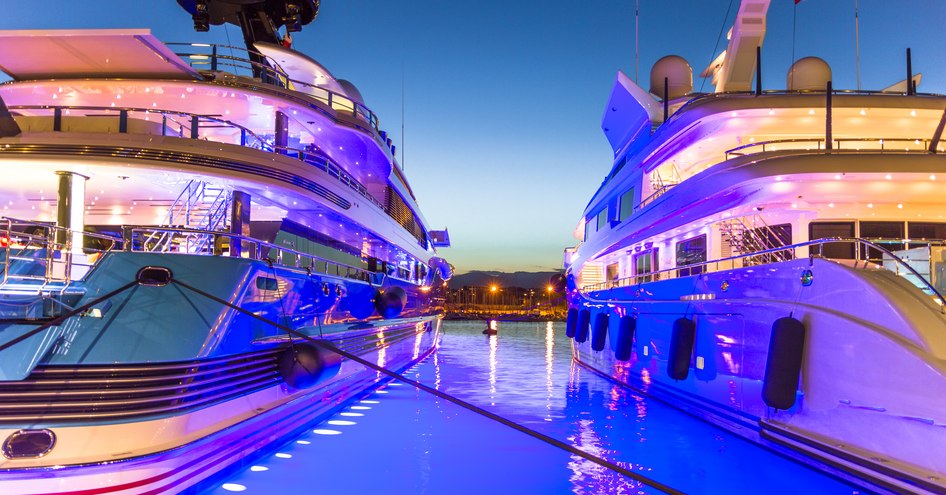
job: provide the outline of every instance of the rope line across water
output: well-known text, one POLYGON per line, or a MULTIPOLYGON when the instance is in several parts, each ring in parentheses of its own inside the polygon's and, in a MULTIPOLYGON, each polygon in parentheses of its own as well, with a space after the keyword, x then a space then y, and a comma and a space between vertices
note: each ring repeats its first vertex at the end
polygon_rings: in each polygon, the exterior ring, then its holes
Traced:
POLYGON ((358 356, 340 349, 327 341, 316 339, 293 329, 270 320, 176 279, 172 279, 171 282, 241 313, 273 326, 291 335, 295 336, 390 377, 476 413, 556 447, 668 494, 680 495, 684 493, 605 459, 588 453, 568 444, 479 407, 370 362, 358 356))

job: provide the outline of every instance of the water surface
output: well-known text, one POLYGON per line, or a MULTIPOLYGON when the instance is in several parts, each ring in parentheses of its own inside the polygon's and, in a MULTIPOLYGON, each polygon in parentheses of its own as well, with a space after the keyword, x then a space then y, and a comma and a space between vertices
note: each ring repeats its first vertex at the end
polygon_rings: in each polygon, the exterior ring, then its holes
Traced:
MULTIPOLYGON (((445 333, 439 350, 404 374, 412 378, 687 493, 853 494, 859 490, 656 401, 636 394, 574 364, 563 323, 499 323, 499 335, 483 336, 483 322, 444 322, 445 333)), ((286 495, 297 493, 466 494, 619 494, 660 493, 629 478, 412 387, 392 383, 372 393, 236 474, 221 479, 209 493, 221 495, 238 491, 249 494, 286 495)))

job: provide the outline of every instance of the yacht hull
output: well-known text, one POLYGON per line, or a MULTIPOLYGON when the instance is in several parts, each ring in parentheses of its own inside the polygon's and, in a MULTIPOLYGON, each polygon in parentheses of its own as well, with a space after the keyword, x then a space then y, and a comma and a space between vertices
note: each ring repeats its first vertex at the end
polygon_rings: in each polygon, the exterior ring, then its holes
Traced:
MULTIPOLYGON (((0 492, 7 494, 46 494, 179 493, 210 482, 223 470, 239 468, 317 420, 345 406, 385 378, 380 372, 343 358, 336 374, 326 372, 313 387, 292 388, 280 362, 290 346, 286 332, 248 315, 257 315, 297 331, 292 345, 306 345, 308 339, 319 340, 387 369, 402 370, 434 351, 440 338, 440 312, 427 294, 405 285, 406 303, 400 314, 390 318, 364 314, 374 292, 398 286, 392 279, 378 286, 365 281, 317 275, 248 259, 175 254, 111 253, 87 276, 79 305, 128 282, 142 267, 165 267, 186 286, 172 283, 162 286, 137 285, 98 305, 99 314, 71 318, 21 343, 35 350, 32 355, 13 345, 17 359, 8 359, 0 386, 0 442, 14 437, 19 431, 51 431, 55 439, 49 451, 37 456, 0 456, 0 492), (185 287, 196 287, 241 309, 227 308, 185 287)), ((2 326, 8 336, 43 322, 16 321, 2 326)))
POLYGON ((727 270, 590 292, 574 298, 574 308, 591 313, 578 321, 596 322, 599 314, 607 314, 607 326, 592 323, 577 332, 573 348, 576 361, 618 382, 657 397, 752 440, 803 454, 799 458, 851 479, 850 473, 868 481, 870 488, 925 493, 946 493, 946 464, 935 454, 946 441, 946 366, 941 349, 946 322, 940 307, 918 293, 915 287, 890 272, 849 266, 821 259, 803 259, 755 267, 727 270), (763 398, 769 359, 782 351, 771 337, 775 321, 791 315, 805 326, 802 360, 793 404, 785 410, 773 408, 763 398), (685 356, 686 378, 675 380, 671 371, 675 351, 688 350, 673 339, 674 321, 685 317, 696 323, 691 352, 685 356), (631 357, 626 361, 617 360, 619 324, 623 316, 635 319, 631 357), (805 271, 814 273, 811 285, 801 283, 805 271), (605 342, 603 350, 593 350, 594 342, 605 342))

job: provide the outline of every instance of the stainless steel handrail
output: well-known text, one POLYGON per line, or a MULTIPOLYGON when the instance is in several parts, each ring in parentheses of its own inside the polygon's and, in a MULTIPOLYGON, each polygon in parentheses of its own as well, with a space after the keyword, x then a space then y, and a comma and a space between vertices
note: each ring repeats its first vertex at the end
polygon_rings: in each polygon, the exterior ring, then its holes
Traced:
MULTIPOLYGON (((942 308, 946 312, 946 299, 928 280, 902 259, 886 248, 879 244, 862 238, 849 237, 830 237, 762 250, 719 259, 685 265, 639 274, 621 279, 582 286, 581 291, 586 293, 609 289, 614 287, 637 286, 647 282, 665 279, 661 275, 703 267, 715 264, 718 272, 720 263, 730 262, 732 269, 736 268, 734 262, 737 260, 791 250, 795 259, 795 249, 815 245, 819 246, 819 251, 823 253, 823 245, 833 243, 852 243, 872 248, 882 252, 896 262, 897 270, 893 272, 900 276, 899 268, 901 265, 911 274, 926 287, 917 286, 922 290, 928 291, 939 300, 942 308)), ((855 262, 861 261, 860 256, 860 249, 855 249, 855 262)), ((944 245, 941 243, 926 243, 930 246, 935 245, 944 245)), ((774 263, 763 263, 755 266, 766 266, 774 263)), ((670 276, 666 279, 679 277, 670 276)))
MULTIPOLYGON (((120 118, 123 111, 126 116, 131 112, 135 112, 163 116, 169 115, 185 117, 189 120, 194 117, 218 123, 239 130, 243 136, 249 136, 254 139, 257 146, 243 145, 251 148, 295 157, 326 172, 337 180, 355 191, 387 213, 387 207, 379 200, 373 196, 363 184, 341 168, 325 155, 295 148, 275 146, 271 144, 251 130, 229 120, 210 116, 179 111, 152 108, 120 107, 70 106, 30 105, 9 106, 9 110, 39 110, 56 112, 56 110, 95 111, 116 112, 114 117, 120 118)), ((64 116, 75 117, 67 114, 64 116)), ((166 127, 161 130, 166 132, 166 127)), ((188 138, 175 135, 177 137, 188 138)))
MULTIPOLYGON (((309 271, 377 284, 374 279, 383 274, 313 255, 243 235, 220 231, 212 231, 197 229, 153 226, 124 226, 123 245, 125 251, 147 251, 142 240, 136 236, 157 233, 166 233, 172 235, 169 244, 173 244, 175 236, 206 236, 229 239, 232 246, 239 242, 241 252, 244 245, 249 244, 249 258, 257 260, 268 260, 280 266, 305 269, 309 271), (295 261, 291 264, 285 262, 286 257, 292 257, 295 261), (263 249, 269 249, 264 258, 263 249), (318 264, 322 264, 323 269, 318 269, 318 264), (304 264, 302 260, 307 260, 309 264, 304 264)), ((197 252, 180 252, 180 254, 205 255, 220 254, 205 250, 197 252)), ((208 246, 214 246, 216 242, 210 242, 208 246)), ((236 250, 231 249, 229 253, 234 254, 236 250)))
MULTIPOLYGON (((825 150, 823 138, 804 138, 802 139, 783 139, 763 141, 746 144, 725 151, 725 160, 730 159, 730 155, 741 156, 758 153, 741 153, 742 150, 761 146, 763 154, 766 150, 766 146, 789 143, 814 143, 816 151, 844 152, 857 151, 880 151, 881 153, 890 152, 894 153, 915 152, 929 153, 929 138, 854 138, 832 139, 834 146, 832 150, 825 150), (860 149, 840 148, 845 143, 864 143, 864 142, 881 144, 879 149, 874 148, 865 150, 860 149), (888 149, 884 147, 887 142, 898 143, 910 143, 922 148, 916 150, 902 149, 888 149)), ((798 151, 811 151, 810 147, 803 150, 799 148, 798 151)), ((791 149, 780 149, 776 151, 791 151, 791 149)))
MULTIPOLYGON (((242 47, 212 44, 170 42, 165 45, 172 46, 186 46, 209 49, 210 53, 175 53, 187 60, 193 66, 209 66, 210 70, 214 71, 218 70, 219 65, 227 65, 241 70, 248 67, 228 62, 221 64, 220 60, 228 61, 241 62, 259 70, 270 76, 271 81, 275 86, 291 90, 291 85, 303 86, 325 94, 324 103, 334 110, 343 109, 351 112, 352 116, 364 118, 375 130, 379 131, 379 119, 368 107, 355 101, 347 96, 306 82, 293 79, 283 70, 275 60, 259 52, 248 50, 242 47), (235 50, 255 55, 273 65, 269 66, 252 60, 218 54, 220 48, 230 50, 235 50)), ((317 94, 301 91, 319 100, 323 100, 317 94)))
POLYGON ((68 285, 73 281, 72 276, 74 266, 82 266, 90 269, 97 263, 97 259, 90 263, 77 263, 73 256, 73 235, 78 234, 85 238, 99 239, 105 243, 103 247, 80 247, 81 251, 95 253, 102 255, 112 251, 120 240, 110 236, 71 229, 45 223, 28 220, 0 217, 0 221, 6 226, 0 229, 0 237, 5 237, 7 241, 3 249, 4 256, 2 277, 0 287, 8 285, 12 279, 40 281, 38 276, 27 276, 19 277, 10 274, 10 268, 14 261, 30 262, 43 264, 44 273, 41 282, 41 289, 54 282, 58 282, 68 285), (18 258, 12 255, 14 243, 21 245, 21 250, 31 250, 40 251, 45 249, 44 258, 18 258), (44 235, 24 232, 28 228, 37 228, 45 231, 44 235), (54 265, 57 261, 63 264, 60 277, 54 269, 54 265), (56 258, 57 253, 61 258, 56 258))
MULTIPOLYGON (((130 112, 139 112, 147 115, 172 116, 187 117, 189 121, 194 118, 203 119, 234 128, 254 138, 260 144, 261 148, 269 145, 266 141, 252 130, 232 121, 214 116, 181 111, 152 108, 125 107, 84 106, 72 105, 12 105, 7 108, 12 111, 21 110, 37 110, 52 111, 55 119, 56 112, 85 111, 115 112, 112 117, 121 119, 123 114, 127 117, 130 112)), ((62 117, 88 117, 84 115, 75 116, 68 113, 61 113, 62 117)), ((162 136, 169 136, 166 125, 162 130, 162 136)), ((185 124, 177 121, 173 121, 181 126, 182 131, 185 124)), ((104 117, 99 114, 96 118, 104 117)), ((187 131, 193 131, 189 127, 187 131)))

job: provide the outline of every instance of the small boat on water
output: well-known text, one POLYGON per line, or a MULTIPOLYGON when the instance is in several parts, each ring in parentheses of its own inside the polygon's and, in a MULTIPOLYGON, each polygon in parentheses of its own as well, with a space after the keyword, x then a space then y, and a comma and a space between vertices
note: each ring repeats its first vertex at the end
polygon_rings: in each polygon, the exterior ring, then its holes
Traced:
POLYGON ((757 73, 769 0, 743 0, 726 49, 703 74, 716 84, 715 93, 693 93, 691 67, 682 57, 663 57, 652 69, 649 92, 619 72, 601 126, 615 153, 611 169, 585 210, 576 231, 581 243, 565 253, 569 303, 567 326, 576 361, 614 380, 665 400, 717 424, 876 491, 946 494, 946 298, 946 204, 941 183, 946 177, 943 133, 946 121, 946 96, 917 92, 920 76, 912 71, 908 49, 906 80, 880 91, 836 90, 828 63, 813 57, 798 59, 788 72, 786 89, 763 89, 757 73))
POLYGON ((318 62, 280 43, 279 28, 294 33, 317 17, 319 0, 180 0, 200 32, 227 21, 242 27, 246 48, 160 42, 146 30, 0 31, 0 65, 12 80, 0 86, 0 230, 0 494, 174 493, 197 490, 218 472, 241 464, 377 383, 383 375, 365 363, 397 371, 426 357, 439 341, 445 286, 453 268, 435 252, 447 232, 431 230, 422 216, 389 137, 354 85, 336 77, 318 62))

